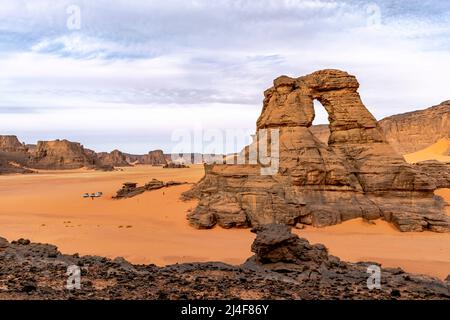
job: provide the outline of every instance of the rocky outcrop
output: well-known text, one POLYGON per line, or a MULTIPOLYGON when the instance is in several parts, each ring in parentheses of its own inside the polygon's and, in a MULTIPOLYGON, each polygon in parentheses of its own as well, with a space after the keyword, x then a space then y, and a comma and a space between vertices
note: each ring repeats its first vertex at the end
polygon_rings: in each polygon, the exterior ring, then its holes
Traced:
POLYGON ((15 164, 10 163, 8 160, 4 159, 1 158, 1 155, 0 157, 0 175, 5 174, 14 174, 18 173, 22 174, 27 173, 32 173, 35 172, 31 170, 15 164))
POLYGON ((27 152, 28 150, 26 146, 18 140, 17 136, 9 135, 0 135, 0 152, 27 152))
POLYGON ((131 165, 127 162, 125 154, 118 150, 113 150, 113 151, 109 153, 105 152, 97 153, 97 155, 99 162, 103 165, 107 165, 115 167, 124 167, 129 166, 131 165))
POLYGON ((386 135, 388 141, 399 153, 403 154, 412 153, 425 148, 443 138, 450 138, 450 101, 446 101, 436 106, 424 110, 395 115, 384 119, 380 122, 386 135))
POLYGON ((154 150, 145 155, 138 155, 126 154, 126 161, 133 164, 155 165, 165 165, 168 163, 164 154, 162 150, 154 150))
MULTIPOLYGON (((9 163, 15 163, 9 168, 18 174, 21 170, 20 167, 26 167, 29 160, 29 156, 28 149, 24 144, 20 142, 16 136, 8 135, 0 136, 0 158, 3 163, 2 167, 5 169, 9 163), (19 170, 14 170, 15 168, 19 168, 19 170)), ((26 168, 22 168, 23 172, 27 172, 26 168)))
POLYGON ((172 186, 176 186, 180 185, 187 184, 187 182, 172 181, 164 182, 156 179, 152 179, 151 181, 147 183, 143 186, 138 186, 137 183, 130 182, 124 183, 121 189, 119 189, 113 199, 121 199, 134 197, 147 191, 158 190, 158 189, 167 188, 172 186))
POLYGON ((163 166, 163 168, 168 169, 179 169, 188 168, 190 167, 186 165, 181 163, 175 163, 171 162, 163 166))
POLYGON ((86 149, 79 143, 66 140, 57 140, 53 141, 39 141, 35 151, 31 158, 29 163, 30 167, 38 169, 75 169, 85 167, 95 168, 98 164, 98 160, 95 153, 86 149))
MULTIPOLYGON (((416 152, 425 148, 444 138, 450 138, 450 100, 427 109, 391 116, 378 121, 385 134, 387 142, 400 154, 407 154, 416 152)), ((316 125, 310 129, 317 138, 324 143, 328 143, 330 131, 327 125, 316 125)))
POLYGON ((413 165, 427 175, 433 180, 437 188, 450 188, 450 163, 445 163, 432 160, 427 161, 419 162, 413 165))
POLYGON ((6 239, 0 238, 0 299, 44 299, 48 300, 85 299, 118 299, 122 300, 135 299, 144 300, 163 299, 262 299, 266 300, 279 299, 347 299, 450 299, 450 283, 426 276, 409 274, 398 268, 380 268, 381 276, 380 288, 368 289, 369 267, 380 267, 374 262, 351 263, 343 262, 339 258, 328 255, 327 249, 321 245, 310 245, 308 241, 291 234, 286 226, 276 226, 272 225, 256 228, 257 237, 251 248, 255 255, 242 266, 232 266, 220 262, 188 263, 160 267, 153 265, 134 265, 122 258, 111 259, 95 256, 66 255, 59 252, 57 247, 47 244, 39 244, 23 239, 9 243, 6 239), (81 290, 65 288, 69 278, 67 272, 69 266, 79 266, 81 274, 80 280, 81 290))
POLYGON ((439 232, 450 232, 450 218, 445 214, 444 203, 434 196, 435 184, 427 175, 408 164, 389 144, 379 124, 363 104, 358 93, 359 84, 355 77, 338 70, 325 70, 297 78, 283 76, 276 79, 272 88, 266 90, 262 113, 257 122, 257 130, 267 130, 269 137, 274 131, 279 133, 279 153, 271 162, 279 162, 277 171, 272 175, 261 174, 266 171, 264 164, 227 165, 223 164, 205 165, 205 177, 190 191, 184 194, 184 198, 199 198, 199 205, 188 217, 191 224, 199 228, 209 228, 217 224, 225 228, 253 226, 271 223, 281 223, 293 225, 299 222, 319 227, 336 224, 346 220, 361 217, 370 220, 382 218, 392 223, 402 231, 418 231, 429 230, 439 232), (331 133, 327 145, 320 141, 309 131, 315 116, 313 102, 316 98, 329 113, 331 133))

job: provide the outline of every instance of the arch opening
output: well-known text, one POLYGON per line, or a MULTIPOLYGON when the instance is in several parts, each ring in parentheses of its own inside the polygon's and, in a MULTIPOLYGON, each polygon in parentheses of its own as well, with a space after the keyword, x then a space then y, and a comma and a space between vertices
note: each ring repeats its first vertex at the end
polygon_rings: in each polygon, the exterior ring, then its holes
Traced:
POLYGON ((325 107, 321 104, 319 100, 315 99, 313 101, 314 106, 314 110, 315 116, 311 127, 309 128, 315 137, 320 141, 327 145, 328 145, 328 140, 330 135, 329 124, 330 124, 329 119, 329 115, 325 107))

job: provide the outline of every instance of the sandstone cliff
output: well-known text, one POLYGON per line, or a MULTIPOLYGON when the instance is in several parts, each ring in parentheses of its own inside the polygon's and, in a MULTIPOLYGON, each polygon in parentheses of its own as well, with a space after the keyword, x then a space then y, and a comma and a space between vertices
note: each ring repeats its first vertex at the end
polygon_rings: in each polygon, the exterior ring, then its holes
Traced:
POLYGON ((17 136, 9 135, 0 135, 0 152, 27 152, 27 147, 22 143, 18 140, 17 136))
POLYGON ((20 167, 23 167, 27 165, 29 158, 28 148, 18 140, 16 136, 7 135, 9 136, 2 135, 0 138, 0 154, 1 168, 0 170, 3 174, 8 173, 29 173, 30 171, 20 167))
POLYGON ((85 167, 95 167, 98 163, 95 153, 83 147, 80 143, 75 142, 71 142, 67 140, 56 140, 54 141, 39 141, 35 151, 32 155, 29 163, 30 167, 38 169, 75 169, 85 167))
MULTIPOLYGON (((406 154, 415 152, 425 148, 435 143, 439 140, 445 138, 450 138, 450 101, 446 101, 436 106, 423 110, 405 113, 392 116, 382 119, 379 123, 384 131, 387 140, 396 151, 401 154, 406 154)), ((316 137, 321 141, 327 144, 330 133, 329 129, 327 125, 312 126, 311 130, 316 137)))
POLYGON ((445 163, 437 161, 431 160, 420 162, 413 165, 417 168, 433 179, 435 184, 436 184, 437 188, 450 188, 450 163, 445 163))
POLYGON ((130 166, 125 155, 121 151, 117 150, 113 150, 113 151, 109 153, 105 152, 97 153, 97 155, 99 162, 103 165, 111 166, 116 167, 123 167, 130 166))
POLYGON ((299 222, 320 227, 335 224, 358 217, 369 219, 383 218, 392 223, 402 231, 419 231, 428 230, 440 232, 450 231, 450 218, 445 214, 444 203, 434 197, 435 183, 433 179, 409 164, 390 146, 379 124, 363 104, 358 93, 359 84, 355 77, 338 70, 325 70, 297 78, 283 76, 275 79, 274 86, 266 91, 261 115, 257 122, 257 130, 279 130, 279 154, 277 160, 279 164, 278 172, 272 175, 262 175, 263 165, 207 165, 205 177, 189 192, 185 193, 186 198, 197 197, 200 201, 198 206, 188 217, 192 225, 199 228, 210 228, 217 224, 225 228, 274 223, 294 224, 299 222), (315 117, 313 102, 316 98, 329 113, 331 133, 327 145, 319 141, 309 129, 315 117))
POLYGON ((154 150, 145 155, 138 155, 126 154, 126 158, 127 162, 134 164, 156 165, 166 165, 167 161, 165 156, 162 150, 154 150))

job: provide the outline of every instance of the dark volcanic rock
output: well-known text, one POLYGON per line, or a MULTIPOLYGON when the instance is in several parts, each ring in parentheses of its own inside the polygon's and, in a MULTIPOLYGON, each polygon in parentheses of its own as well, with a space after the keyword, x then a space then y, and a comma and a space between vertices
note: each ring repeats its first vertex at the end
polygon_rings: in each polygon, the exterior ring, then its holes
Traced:
POLYGON ((291 234, 286 226, 271 225, 256 228, 257 237, 251 249, 257 254, 241 266, 233 266, 219 262, 189 263, 160 267, 153 265, 134 265, 121 258, 111 260, 103 257, 70 255, 61 254, 55 246, 31 243, 24 245, 17 242, 9 243, 0 237, 0 299, 180 299, 394 299, 450 299, 449 284, 430 277, 409 274, 397 268, 381 269, 381 288, 370 290, 367 286, 368 273, 367 268, 371 263, 347 263, 327 254, 326 248, 321 245, 311 245, 305 240, 291 234), (66 289, 68 267, 74 265, 81 268, 81 290, 66 289))

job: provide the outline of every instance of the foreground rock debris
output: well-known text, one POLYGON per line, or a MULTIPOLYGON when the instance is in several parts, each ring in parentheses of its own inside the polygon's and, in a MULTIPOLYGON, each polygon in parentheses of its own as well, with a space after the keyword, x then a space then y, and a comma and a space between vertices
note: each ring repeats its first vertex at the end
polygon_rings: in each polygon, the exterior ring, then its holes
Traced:
MULTIPOLYGON (((262 224, 277 223, 292 225, 299 223, 320 227, 337 224, 350 219, 361 217, 367 220, 383 219, 394 224, 400 231, 423 231, 450 232, 450 218, 446 215, 443 200, 434 196, 436 181, 417 168, 409 164, 389 145, 379 124, 363 104, 358 93, 359 84, 355 77, 345 72, 336 70, 324 70, 298 78, 283 76, 276 79, 272 88, 266 90, 262 113, 257 122, 257 130, 279 130, 279 169, 275 175, 261 175, 261 166, 253 164, 230 165, 224 164, 205 165, 206 175, 192 190, 184 194, 184 199, 199 198, 199 205, 189 216, 190 223, 197 228, 210 228, 217 224, 225 228, 254 226, 262 224), (331 133, 327 145, 319 141, 310 130, 315 115, 313 103, 317 99, 325 108, 329 115, 331 133)), ((248 154, 248 146, 242 154, 248 154)))
POLYGON ((323 245, 310 245, 308 241, 290 233, 289 228, 284 225, 270 225, 254 228, 257 236, 251 250, 256 253, 243 266, 233 266, 218 262, 196 263, 189 263, 160 267, 153 265, 134 265, 121 258, 111 259, 95 256, 62 255, 54 245, 32 243, 28 240, 21 239, 11 243, 0 237, 0 299, 258 299, 450 299, 449 283, 431 277, 409 274, 398 268, 381 269, 381 289, 368 289, 367 280, 370 275, 367 271, 367 266, 375 264, 370 262, 353 264, 341 261, 336 257, 328 255, 327 250, 323 245), (81 290, 70 290, 66 288, 68 266, 77 265, 81 268, 81 290))

